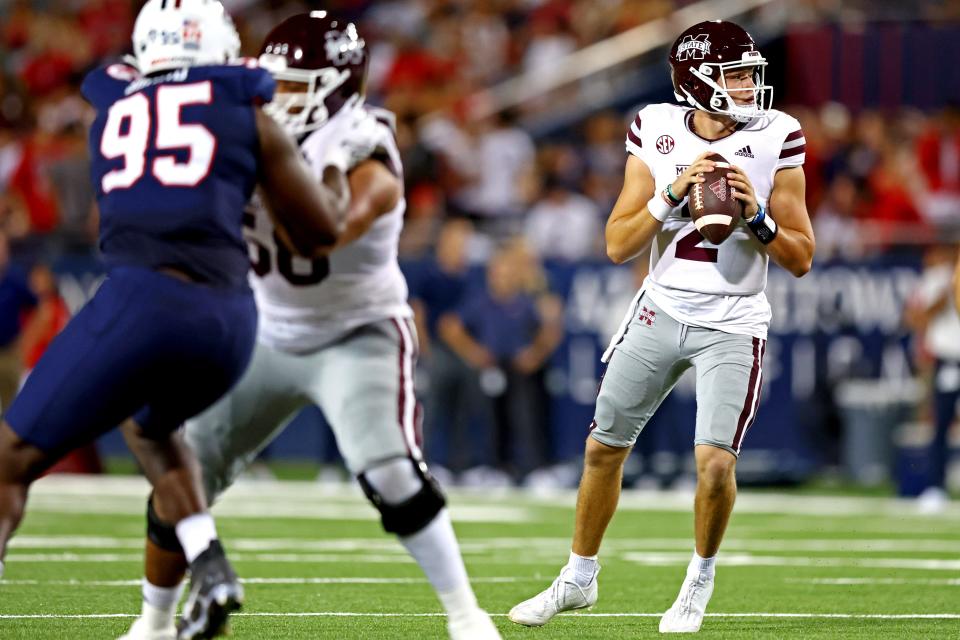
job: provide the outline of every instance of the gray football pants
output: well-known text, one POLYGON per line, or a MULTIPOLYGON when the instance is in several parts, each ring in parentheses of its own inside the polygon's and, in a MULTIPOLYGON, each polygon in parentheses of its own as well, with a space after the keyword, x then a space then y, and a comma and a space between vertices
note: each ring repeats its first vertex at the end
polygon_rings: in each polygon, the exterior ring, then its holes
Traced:
POLYGON ((745 435, 755 420, 762 382, 762 360, 766 341, 760 338, 687 325, 678 322, 644 296, 635 307, 626 331, 614 349, 599 389, 591 435, 597 441, 613 447, 631 447, 648 421, 688 368, 695 367, 697 406, 695 444, 706 444, 724 449, 738 456, 745 435))
POLYGON ((417 349, 414 327, 408 320, 398 318, 367 325, 314 353, 299 355, 278 351, 258 343, 248 370, 232 390, 206 411, 186 423, 185 437, 200 461, 208 497, 214 498, 232 484, 235 479, 305 406, 313 404, 320 408, 333 431, 339 449, 349 470, 356 475, 383 461, 408 455, 420 460, 419 410, 414 394, 413 378, 417 349))

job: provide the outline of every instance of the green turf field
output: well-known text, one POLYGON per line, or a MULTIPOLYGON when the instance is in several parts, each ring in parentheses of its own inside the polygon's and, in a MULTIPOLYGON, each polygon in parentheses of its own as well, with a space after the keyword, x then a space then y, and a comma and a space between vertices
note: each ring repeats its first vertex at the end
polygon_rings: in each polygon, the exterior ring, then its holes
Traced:
MULTIPOLYGON (((715 591, 701 635, 706 638, 941 638, 960 637, 960 508, 932 518, 915 515, 911 504, 879 498, 742 493, 721 555, 715 591)), ((247 585, 247 605, 233 623, 234 638, 444 638, 444 620, 431 590, 397 542, 381 534, 375 515, 358 490, 301 482, 240 484, 215 509, 223 539, 247 585)), ((601 553, 600 603, 586 613, 563 615, 541 629, 522 628, 508 622, 504 614, 515 603, 546 587, 567 558, 572 521, 573 493, 538 498, 512 492, 452 495, 453 515, 479 599, 494 617, 505 638, 588 638, 605 639, 656 637, 659 614, 673 602, 691 550, 690 495, 667 493, 625 494, 601 553)), ((110 477, 95 480, 56 478, 41 481, 31 497, 30 512, 8 556, 5 581, 0 583, 0 639, 88 639, 117 638, 138 610, 145 485, 141 479, 110 477)))

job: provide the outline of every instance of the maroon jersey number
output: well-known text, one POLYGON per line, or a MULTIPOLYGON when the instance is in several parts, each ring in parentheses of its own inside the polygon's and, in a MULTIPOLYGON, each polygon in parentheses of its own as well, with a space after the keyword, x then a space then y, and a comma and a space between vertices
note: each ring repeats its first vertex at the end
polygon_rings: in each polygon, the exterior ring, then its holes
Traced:
POLYGON ((718 260, 718 249, 701 247, 696 245, 704 241, 703 236, 695 229, 682 238, 677 242, 675 255, 679 259, 702 262, 716 263, 718 260))

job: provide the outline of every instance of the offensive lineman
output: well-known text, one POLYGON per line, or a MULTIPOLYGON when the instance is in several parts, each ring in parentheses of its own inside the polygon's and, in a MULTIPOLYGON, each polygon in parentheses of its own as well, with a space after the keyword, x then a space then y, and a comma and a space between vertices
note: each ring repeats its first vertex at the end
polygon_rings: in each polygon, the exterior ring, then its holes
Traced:
POLYGON ((811 269, 815 241, 804 201, 804 136, 797 120, 771 108, 773 88, 763 83, 766 63, 749 34, 733 22, 702 22, 684 31, 670 49, 669 60, 676 100, 691 105, 653 104, 639 111, 627 134, 624 185, 606 226, 607 253, 615 263, 626 262, 651 245, 650 272, 602 359, 607 363, 585 452, 585 467, 578 495, 574 536, 569 560, 549 589, 513 607, 508 617, 519 625, 542 626, 559 612, 592 606, 597 600, 598 550, 619 498, 623 464, 641 430, 686 369, 695 367, 697 378, 695 546, 678 598, 660 620, 659 632, 698 632, 714 586, 714 563, 736 496, 735 464, 744 438, 755 418, 762 381, 762 360, 771 313, 764 291, 769 257, 799 278, 811 269), (688 189, 715 165, 705 157, 716 151, 731 163, 729 183, 743 206, 744 224, 719 247, 704 240, 691 221, 685 202, 688 189))
MULTIPOLYGON (((267 35, 259 62, 278 79, 278 94, 266 110, 294 137, 319 177, 328 164, 348 172, 351 194, 346 230, 331 253, 312 261, 295 258, 275 238, 272 223, 263 208, 255 205, 246 220, 255 276, 250 277, 261 313, 258 342, 250 368, 230 394, 186 426, 186 438, 200 460, 209 499, 218 496, 303 407, 311 403, 321 407, 334 432, 346 464, 381 515, 384 529, 396 535, 423 569, 447 613, 450 638, 477 640, 501 638, 488 615, 479 608, 468 579, 441 490, 423 464, 417 428, 418 412, 413 383, 417 346, 405 281, 397 263, 397 244, 404 217, 401 163, 392 128, 392 113, 362 106, 368 53, 354 25, 320 10, 287 19, 267 35)), ((169 531, 156 526, 148 538, 143 610, 125 640, 169 640, 183 573, 160 561, 180 556, 179 544, 169 531)))

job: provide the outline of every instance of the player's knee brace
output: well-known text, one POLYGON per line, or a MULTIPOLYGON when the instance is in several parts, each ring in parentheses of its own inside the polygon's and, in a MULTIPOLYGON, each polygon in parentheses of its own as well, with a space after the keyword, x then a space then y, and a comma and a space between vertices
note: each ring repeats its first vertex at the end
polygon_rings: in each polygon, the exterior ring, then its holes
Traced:
POLYGON ((358 481, 366 496, 381 513, 382 525, 385 531, 401 536, 413 535, 427 526, 446 505, 445 497, 436 481, 427 471, 425 463, 416 461, 410 458, 396 459, 368 470, 358 475, 358 481))
POLYGON ((183 552, 182 548, 176 533, 176 530, 174 525, 162 521, 156 513, 153 504, 153 495, 152 492, 148 500, 147 511, 147 538, 158 547, 167 551, 174 552, 183 552))

